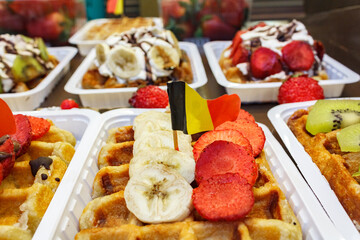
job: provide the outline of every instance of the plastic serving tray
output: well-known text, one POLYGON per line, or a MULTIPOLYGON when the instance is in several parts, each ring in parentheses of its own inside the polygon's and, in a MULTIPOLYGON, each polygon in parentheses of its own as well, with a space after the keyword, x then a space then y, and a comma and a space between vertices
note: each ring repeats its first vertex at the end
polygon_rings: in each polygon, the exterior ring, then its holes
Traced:
MULTIPOLYGON (((345 239, 353 240, 360 239, 360 234, 358 232, 333 191, 327 181, 311 158, 306 152, 301 144, 300 144, 287 125, 287 121, 294 112, 299 109, 306 109, 317 101, 310 101, 308 102, 303 102, 279 105, 269 110, 268 117, 285 144, 296 163, 300 171, 320 202, 335 226, 345 239)), ((353 99, 360 100, 360 98, 350 98, 353 99)))
MULTIPOLYGON (((94 61, 96 56, 95 49, 93 49, 71 77, 65 86, 65 90, 70 93, 79 95, 83 106, 98 108, 107 108, 128 107, 130 106, 128 102, 132 95, 137 89, 136 87, 120 88, 96 89, 83 89, 81 85, 82 78, 94 61)), ((188 85, 195 89, 202 86, 207 83, 207 79, 203 64, 202 63, 199 51, 194 43, 184 42, 179 42, 180 48, 186 52, 190 60, 193 73, 193 83, 188 85)), ((159 88, 166 89, 166 85, 159 88)))
POLYGON ((92 110, 78 109, 73 109, 71 110, 48 110, 25 112, 14 112, 14 114, 19 114, 30 115, 44 118, 51 119, 57 127, 70 131, 76 139, 77 143, 75 147, 76 151, 61 181, 54 196, 33 237, 33 239, 54 239, 48 236, 56 230, 57 224, 65 206, 64 203, 69 197, 71 190, 68 184, 74 182, 77 176, 85 163, 86 159, 85 157, 89 149, 85 140, 89 141, 92 137, 92 129, 96 129, 98 127, 100 120, 100 114, 97 112, 92 110))
MULTIPOLYGON (((98 25, 98 26, 109 21, 111 19, 103 18, 102 19, 98 19, 92 20, 88 22, 80 29, 69 39, 69 43, 76 45, 77 45, 79 51, 82 56, 86 56, 91 50, 94 47, 99 43, 105 42, 103 41, 106 39, 102 40, 86 40, 85 38, 85 34, 94 26, 98 25)), ((163 27, 163 23, 161 18, 152 18, 155 24, 155 26, 163 27)))
MULTIPOLYGON (((340 235, 311 191, 290 159, 265 125, 260 124, 264 131, 267 139, 264 147, 268 161, 273 173, 301 224, 304 236, 303 239, 341 239, 340 235)), ((63 210, 63 215, 58 219, 53 220, 57 221, 56 232, 47 233, 46 239, 58 239, 67 240, 74 239, 74 237, 79 230, 79 219, 85 206, 92 200, 91 196, 94 177, 98 171, 97 161, 99 152, 102 146, 104 146, 108 137, 108 132, 111 128, 132 125, 134 118, 139 114, 147 110, 135 109, 117 109, 102 114, 102 121, 98 129, 91 131, 96 140, 88 143, 88 145, 91 149, 83 157, 87 159, 86 164, 79 169, 80 173, 72 183, 72 187, 68 184, 69 189, 73 189, 69 197, 64 200, 65 207, 63 210)))
MULTIPOLYGON (((218 62, 223 51, 227 47, 231 44, 231 41, 214 41, 204 44, 204 50, 211 69, 219 85, 223 86, 229 94, 238 94, 240 97, 242 102, 277 102, 278 90, 282 82, 256 83, 251 83, 241 84, 228 81, 222 71, 218 62)), ((324 94, 326 98, 335 97, 339 97, 341 94, 345 84, 353 83, 359 81, 360 77, 359 75, 337 61, 325 54, 323 60, 329 79, 329 80, 318 81, 324 90, 324 94)))
POLYGON ((8 105, 12 111, 27 111, 32 110, 40 106, 40 105, 50 93, 60 79, 69 71, 70 67, 70 62, 72 58, 76 55, 77 49, 73 47, 49 47, 48 52, 59 60, 59 64, 41 81, 39 85, 32 89, 28 91, 19 93, 8 93, 0 94, 0 98, 4 100, 8 105))

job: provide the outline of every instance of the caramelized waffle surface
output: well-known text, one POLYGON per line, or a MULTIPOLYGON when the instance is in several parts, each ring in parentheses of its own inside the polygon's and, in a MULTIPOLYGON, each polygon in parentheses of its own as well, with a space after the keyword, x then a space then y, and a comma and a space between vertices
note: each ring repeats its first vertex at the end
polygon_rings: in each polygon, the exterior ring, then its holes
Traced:
POLYGON ((333 191, 334 191, 340 202, 352 220, 356 228, 360 231, 360 177, 351 177, 359 169, 360 163, 360 153, 358 152, 353 153, 341 152, 336 136, 337 130, 327 133, 319 133, 314 136, 307 132, 305 127, 309 111, 302 109, 295 112, 288 120, 288 125, 291 130, 300 143, 302 144, 305 150, 310 156, 328 182, 333 191))
POLYGON ((10 173, 0 184, 0 239, 31 239, 45 212, 74 154, 76 139, 70 132, 58 128, 52 124, 49 130, 43 137, 32 142, 27 152, 17 159, 10 173))
POLYGON ((135 28, 141 27, 154 26, 155 25, 154 21, 150 18, 137 17, 135 18, 121 17, 123 18, 115 19, 111 19, 99 25, 95 25, 90 28, 86 33, 84 37, 84 40, 104 40, 112 34, 115 33, 119 33, 130 30, 130 29, 135 28))
MULTIPOLYGON (((271 171, 263 151, 256 159, 259 171, 258 178, 253 188, 255 203, 253 209, 244 220, 229 222, 211 222, 203 219, 194 209, 187 218, 180 222, 156 224, 145 224, 140 221, 127 209, 124 197, 124 190, 129 178, 129 162, 132 157, 123 155, 113 166, 111 161, 104 161, 104 159, 112 159, 110 151, 105 154, 100 154, 98 160, 102 166, 95 178, 93 186, 93 199, 85 208, 80 218, 80 231, 75 238, 79 240, 86 239, 302 239, 302 234, 300 225, 271 171), (118 165, 119 161, 125 164, 118 165)), ((110 129, 107 143, 102 149, 109 147, 106 145, 117 146, 123 146, 132 145, 134 140, 131 126, 110 129)))

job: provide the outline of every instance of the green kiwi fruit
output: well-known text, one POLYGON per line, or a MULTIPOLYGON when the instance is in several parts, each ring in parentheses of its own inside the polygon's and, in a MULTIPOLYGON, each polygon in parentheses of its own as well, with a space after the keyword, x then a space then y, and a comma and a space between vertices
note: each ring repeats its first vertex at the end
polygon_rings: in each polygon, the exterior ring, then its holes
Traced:
POLYGON ((360 152, 360 123, 358 123, 347 127, 341 130, 337 133, 337 139, 340 146, 341 151, 346 152, 360 152))
POLYGON ((36 38, 35 40, 40 51, 40 56, 44 61, 48 61, 49 59, 49 55, 45 44, 43 40, 41 39, 43 38, 36 38))
POLYGON ((32 43, 33 41, 33 39, 24 35, 20 35, 23 40, 28 43, 32 43))
POLYGON ((39 77, 45 74, 46 72, 45 68, 34 58, 29 56, 22 56, 18 55, 15 59, 13 65, 11 69, 14 79, 17 82, 27 82, 34 79, 39 77))
POLYGON ((0 93, 3 93, 2 78, 0 76, 0 93))
POLYGON ((318 100, 314 105, 310 111, 307 119, 306 126, 306 130, 313 135, 322 132, 326 133, 337 129, 344 128, 353 124, 360 123, 360 100, 318 100))

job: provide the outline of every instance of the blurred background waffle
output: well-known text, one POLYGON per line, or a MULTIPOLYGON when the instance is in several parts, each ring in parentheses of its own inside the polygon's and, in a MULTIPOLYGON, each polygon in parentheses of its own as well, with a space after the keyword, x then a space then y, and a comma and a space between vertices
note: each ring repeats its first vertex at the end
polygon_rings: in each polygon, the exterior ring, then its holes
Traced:
POLYGON ((0 186, 0 239, 31 239, 39 224, 57 188, 60 183, 69 164, 75 152, 76 139, 71 132, 56 127, 52 124, 49 131, 43 136, 35 141, 31 141, 30 146, 26 153, 17 158, 13 168, 10 173, 2 182, 0 186))
POLYGON ((194 210, 184 221, 172 223, 158 224, 145 224, 141 222, 127 209, 123 192, 129 178, 129 163, 132 157, 132 148, 134 141, 132 128, 128 126, 111 129, 106 145, 101 149, 98 160, 98 164, 101 168, 94 179, 92 196, 94 199, 87 204, 80 218, 80 232, 76 235, 76 239, 108 239, 112 237, 118 239, 240 239, 279 239, 281 235, 285 239, 302 239, 301 226, 272 174, 263 152, 256 160, 259 167, 259 176, 253 189, 255 200, 254 208, 243 221, 229 222, 210 222, 205 220, 194 210))

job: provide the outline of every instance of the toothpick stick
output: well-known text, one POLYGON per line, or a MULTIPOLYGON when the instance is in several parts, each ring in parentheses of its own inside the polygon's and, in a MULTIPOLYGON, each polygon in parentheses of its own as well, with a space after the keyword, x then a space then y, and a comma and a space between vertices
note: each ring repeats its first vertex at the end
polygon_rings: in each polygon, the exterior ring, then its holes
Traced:
POLYGON ((174 145, 174 149, 178 151, 179 151, 178 142, 177 131, 175 130, 173 130, 173 135, 174 145))

